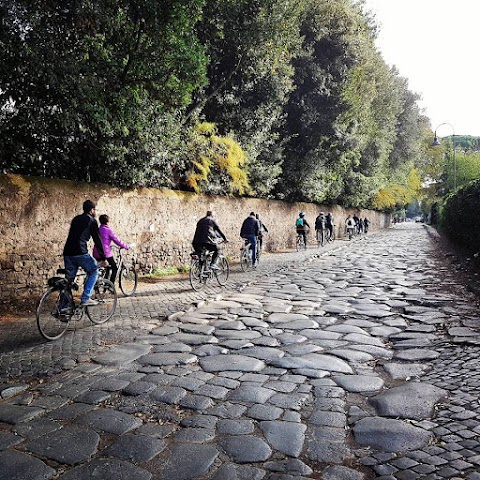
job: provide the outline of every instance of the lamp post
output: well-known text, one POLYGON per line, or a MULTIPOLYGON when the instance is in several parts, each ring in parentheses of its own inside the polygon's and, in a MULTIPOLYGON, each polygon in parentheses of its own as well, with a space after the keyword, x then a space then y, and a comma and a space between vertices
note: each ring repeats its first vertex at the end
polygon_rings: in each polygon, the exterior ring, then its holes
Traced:
POLYGON ((453 155, 454 173, 454 190, 456 190, 457 186, 456 158, 455 147, 455 131, 453 126, 449 123, 444 122, 438 125, 435 130, 434 135, 434 139, 432 145, 433 146, 438 146, 440 145, 440 141, 438 140, 437 133, 438 128, 443 126, 447 126, 451 127, 453 133, 452 138, 453 155))

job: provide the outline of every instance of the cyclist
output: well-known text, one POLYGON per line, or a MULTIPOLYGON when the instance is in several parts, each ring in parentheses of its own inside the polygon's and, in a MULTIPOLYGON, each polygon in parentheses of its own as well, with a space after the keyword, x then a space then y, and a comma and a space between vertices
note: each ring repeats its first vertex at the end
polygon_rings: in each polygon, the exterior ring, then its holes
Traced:
POLYGON ((71 223, 67 239, 64 248, 63 253, 66 272, 66 278, 70 281, 74 280, 80 266, 86 271, 86 279, 83 292, 81 298, 81 306, 93 306, 99 303, 91 298, 98 275, 98 266, 97 262, 88 252, 88 242, 92 237, 98 252, 98 257, 100 261, 105 260, 105 255, 101 239, 100 240, 99 229, 95 216, 96 205, 91 201, 87 199, 83 204, 83 214, 75 216, 71 223))
POLYGON ((297 235, 302 235, 303 237, 304 243, 306 247, 307 244, 307 236, 306 238, 307 231, 307 227, 309 230, 310 226, 307 221, 303 212, 299 212, 299 218, 297 218, 296 223, 296 227, 297 235))
POLYGON ((354 213, 353 219, 355 223, 355 233, 360 233, 359 228, 359 217, 355 214, 354 213))
POLYGON ((364 232, 367 233, 368 233, 368 230, 370 222, 366 216, 364 219, 364 232))
MULTIPOLYGON (((108 224, 109 222, 109 216, 103 213, 99 218, 100 223, 99 232, 103 247, 106 259, 111 269, 111 274, 110 279, 112 283, 114 283, 117 275, 118 269, 111 247, 112 242, 124 249, 129 250, 129 246, 121 241, 115 234, 108 224)), ((100 253, 95 245, 93 252, 94 259, 100 260, 100 253)))
POLYGON ((197 255, 200 255, 203 248, 209 251, 213 252, 210 268, 217 269, 216 261, 218 257, 218 248, 216 241, 220 236, 226 242, 228 242, 227 238, 221 230, 216 222, 213 218, 213 211, 207 211, 206 216, 201 219, 197 222, 196 230, 193 238, 192 245, 197 255))
POLYGON ((251 212, 247 218, 243 221, 240 232, 240 236, 246 240, 251 246, 252 264, 255 268, 257 262, 256 255, 257 238, 260 232, 259 223, 256 217, 254 212, 251 212))
POLYGON ((364 222, 362 218, 360 216, 358 225, 359 231, 359 233, 363 233, 364 231, 364 222))
POLYGON ((326 222, 326 227, 329 232, 329 238, 331 239, 333 236, 334 220, 333 216, 331 212, 328 212, 325 218, 326 222))
POLYGON ((320 212, 315 221, 315 225, 316 235, 317 240, 321 239, 322 246, 325 238, 326 222, 325 212, 320 212))
POLYGON ((345 224, 346 230, 348 234, 350 239, 352 238, 354 231, 356 227, 356 223, 354 219, 351 215, 348 215, 347 220, 346 218, 345 224))
POLYGON ((260 214, 255 214, 256 218, 259 224, 258 244, 259 244, 258 250, 261 251, 263 246, 263 232, 268 233, 268 230, 264 223, 260 220, 259 215, 260 214))

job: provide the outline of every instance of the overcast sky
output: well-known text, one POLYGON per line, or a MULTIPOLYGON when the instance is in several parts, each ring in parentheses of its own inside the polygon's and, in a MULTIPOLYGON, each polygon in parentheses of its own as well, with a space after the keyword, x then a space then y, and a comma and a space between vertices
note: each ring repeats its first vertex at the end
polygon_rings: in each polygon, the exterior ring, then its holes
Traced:
MULTIPOLYGON (((401 75, 409 79, 410 90, 417 92, 423 97, 419 105, 425 109, 425 114, 431 119, 432 129, 444 122, 450 123, 455 133, 480 136, 480 9, 480 0, 366 0, 366 8, 375 13, 380 30, 377 46, 381 51, 386 62, 397 67, 401 75)), ((438 127, 438 136, 452 135, 452 128, 448 126, 438 127)))

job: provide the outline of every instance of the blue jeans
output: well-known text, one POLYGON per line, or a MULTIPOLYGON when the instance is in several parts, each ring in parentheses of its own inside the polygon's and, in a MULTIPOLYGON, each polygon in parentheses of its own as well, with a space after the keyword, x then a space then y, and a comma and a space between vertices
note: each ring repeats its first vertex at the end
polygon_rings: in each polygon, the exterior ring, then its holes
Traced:
POLYGON ((252 260, 252 264, 255 265, 256 261, 256 249, 257 239, 255 235, 244 235, 243 239, 244 238, 251 244, 252 260))
POLYGON ((68 280, 73 281, 77 273, 79 267, 82 267, 86 274, 86 279, 81 299, 81 303, 87 301, 93 294, 93 289, 98 277, 98 265, 95 259, 88 253, 87 254, 76 256, 64 256, 64 262, 67 272, 66 276, 68 280))

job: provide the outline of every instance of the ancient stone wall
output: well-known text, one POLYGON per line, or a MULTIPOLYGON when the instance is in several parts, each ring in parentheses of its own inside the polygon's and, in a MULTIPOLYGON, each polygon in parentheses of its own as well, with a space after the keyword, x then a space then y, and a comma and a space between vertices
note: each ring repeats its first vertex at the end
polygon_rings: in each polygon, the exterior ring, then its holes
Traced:
POLYGON ((265 239, 265 246, 267 251, 280 251, 293 248, 295 239, 295 221, 300 211, 304 211, 309 222, 313 228, 315 218, 320 210, 331 211, 334 215, 338 236, 342 236, 346 215, 356 213, 370 219, 372 231, 388 227, 390 219, 388 215, 377 212, 319 206, 314 204, 285 202, 251 198, 234 198, 209 196, 177 191, 140 188, 136 189, 121 189, 99 184, 87 184, 68 181, 0 174, 0 301, 39 293, 44 288, 47 278, 63 265, 62 251, 71 219, 81 212, 83 200, 90 199, 97 203, 97 215, 107 213, 110 218, 110 225, 120 238, 128 243, 136 243, 136 257, 143 272, 151 272, 161 267, 187 265, 196 223, 209 210, 213 210, 217 221, 230 241, 226 251, 233 259, 237 258, 241 244, 239 232, 242 221, 252 211, 259 213, 269 232, 265 239))

